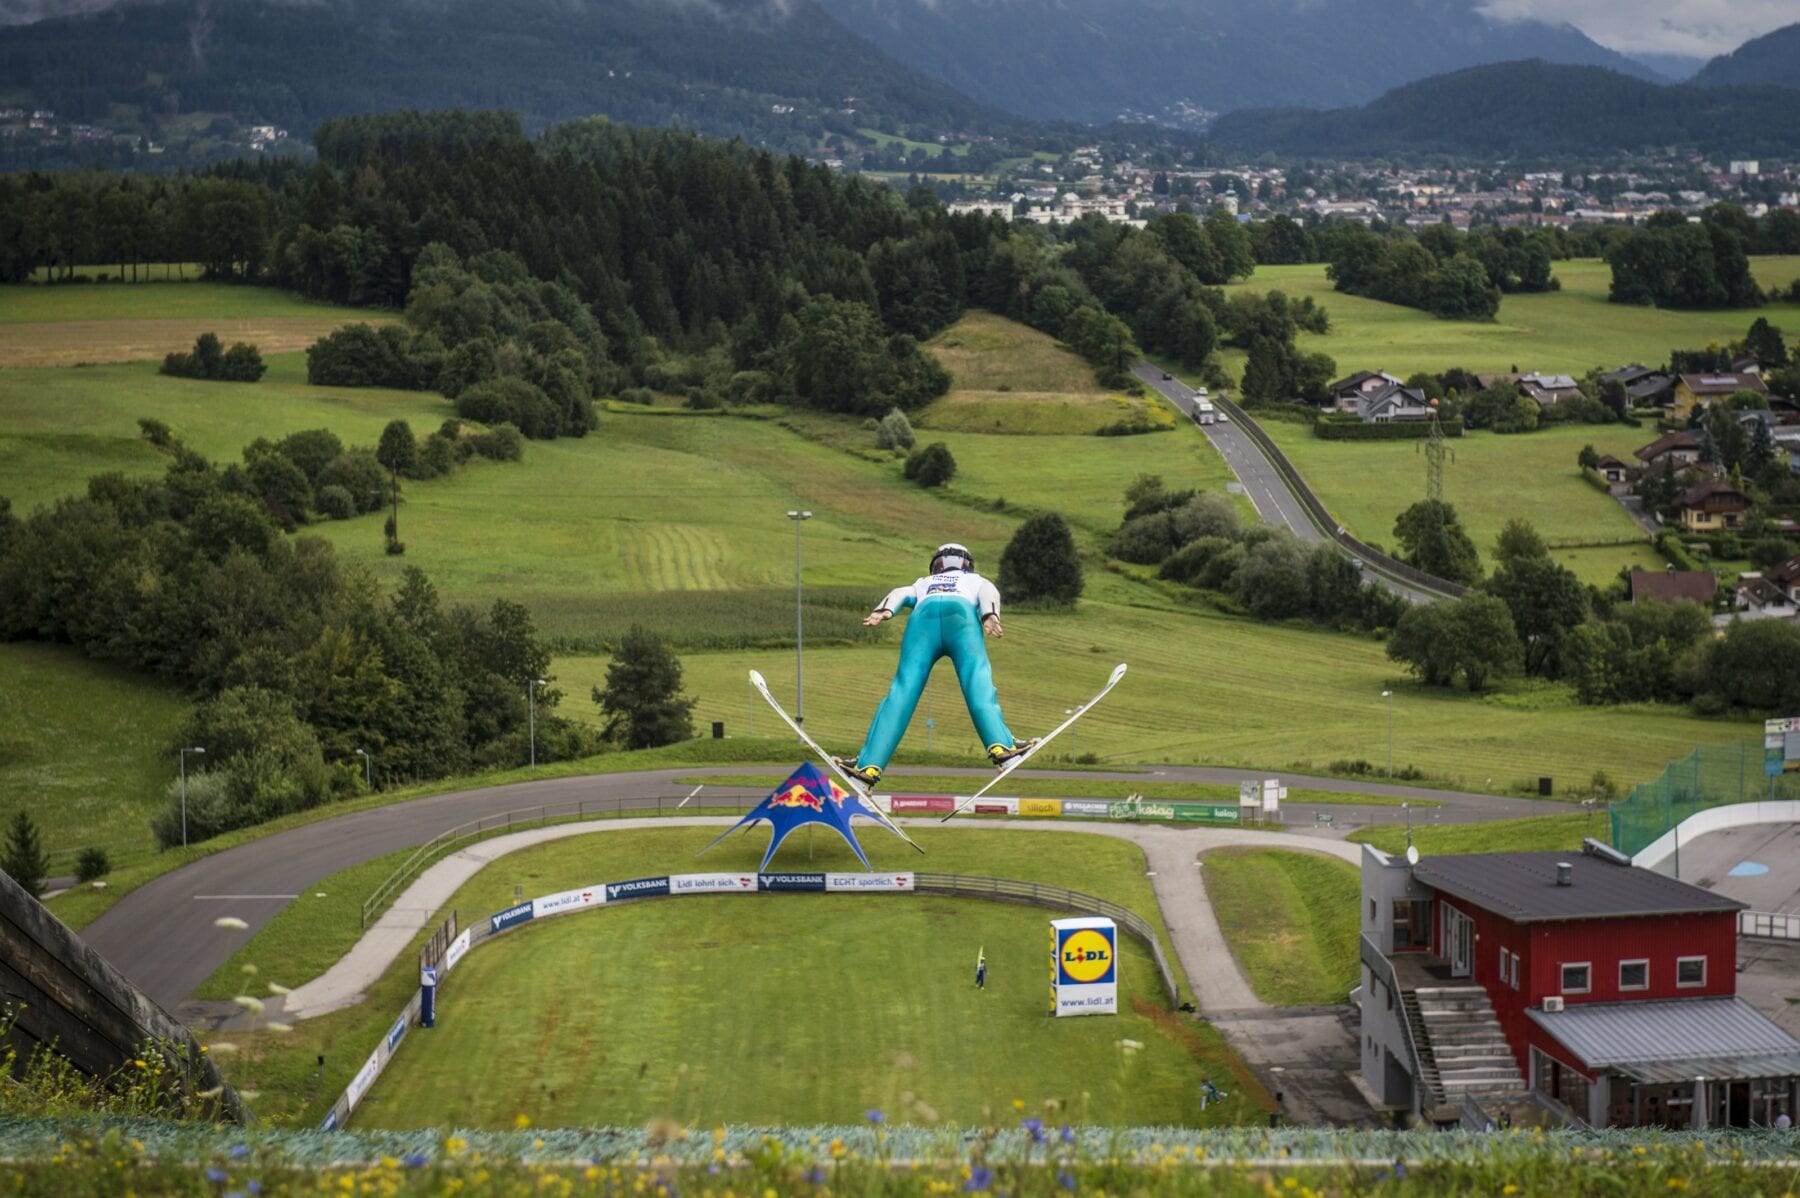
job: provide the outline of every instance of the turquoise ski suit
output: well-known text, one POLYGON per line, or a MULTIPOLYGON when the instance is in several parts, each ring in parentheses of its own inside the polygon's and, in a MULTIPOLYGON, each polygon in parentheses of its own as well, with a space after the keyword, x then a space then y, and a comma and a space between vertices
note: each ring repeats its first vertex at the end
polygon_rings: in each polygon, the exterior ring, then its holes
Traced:
POLYGON ((1015 742, 1003 719, 983 639, 982 622, 987 615, 998 615, 1000 596, 991 582, 972 572, 950 571, 918 579, 909 586, 894 589, 875 610, 895 613, 913 607, 902 638, 899 663, 888 692, 874 716, 856 760, 857 767, 875 766, 884 770, 909 723, 931 671, 939 658, 949 656, 954 664, 967 708, 984 747, 1012 748, 1015 742))

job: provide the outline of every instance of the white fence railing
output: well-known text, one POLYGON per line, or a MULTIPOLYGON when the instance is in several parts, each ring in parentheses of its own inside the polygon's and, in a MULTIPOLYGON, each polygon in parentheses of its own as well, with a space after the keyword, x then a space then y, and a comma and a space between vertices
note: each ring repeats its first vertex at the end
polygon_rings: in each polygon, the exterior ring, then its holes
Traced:
POLYGON ((1787 941, 1800 941, 1800 914, 1760 912, 1749 910, 1739 911, 1738 930, 1740 936, 1787 941))

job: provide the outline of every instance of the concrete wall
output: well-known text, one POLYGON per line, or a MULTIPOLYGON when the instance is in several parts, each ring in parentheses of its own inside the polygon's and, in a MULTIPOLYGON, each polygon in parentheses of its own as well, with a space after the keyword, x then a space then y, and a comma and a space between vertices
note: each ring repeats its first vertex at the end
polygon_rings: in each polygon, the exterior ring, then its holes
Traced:
POLYGON ((1800 822, 1800 801, 1778 800, 1723 805, 1696 812, 1631 858, 1633 865, 1672 875, 1677 845, 1691 841, 1706 833, 1732 827, 1759 824, 1800 822))

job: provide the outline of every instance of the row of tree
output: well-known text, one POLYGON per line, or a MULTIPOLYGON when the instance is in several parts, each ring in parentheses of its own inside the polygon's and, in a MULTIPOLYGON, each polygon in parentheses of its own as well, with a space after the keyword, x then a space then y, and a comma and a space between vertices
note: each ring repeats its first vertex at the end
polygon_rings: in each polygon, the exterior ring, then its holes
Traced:
POLYGON ((1286 529, 1260 525, 1241 527, 1235 508, 1224 495, 1187 490, 1169 491, 1160 476, 1140 475, 1126 491, 1127 516, 1107 548, 1111 557, 1157 568, 1159 577, 1226 596, 1254 616, 1264 619, 1306 618, 1334 627, 1369 630, 1392 628, 1407 604, 1384 587, 1365 581, 1357 564, 1328 543, 1310 547, 1286 529))
POLYGON ((1734 205, 1714 205, 1697 223, 1674 211, 1660 212, 1648 218, 1640 228, 1611 245, 1607 257, 1612 273, 1610 299, 1616 303, 1645 304, 1674 309, 1694 308, 1757 307, 1767 298, 1750 273, 1748 254, 1755 222, 1734 205))

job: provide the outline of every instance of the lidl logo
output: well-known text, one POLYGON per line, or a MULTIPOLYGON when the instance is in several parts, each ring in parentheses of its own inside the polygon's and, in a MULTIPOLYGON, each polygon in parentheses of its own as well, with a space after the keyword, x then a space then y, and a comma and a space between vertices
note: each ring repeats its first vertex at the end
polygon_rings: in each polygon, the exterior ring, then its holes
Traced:
POLYGON ((1063 981, 1076 984, 1086 984, 1110 980, 1115 966, 1113 940, 1100 931, 1093 929, 1078 929, 1064 936, 1059 947, 1058 960, 1063 981))

